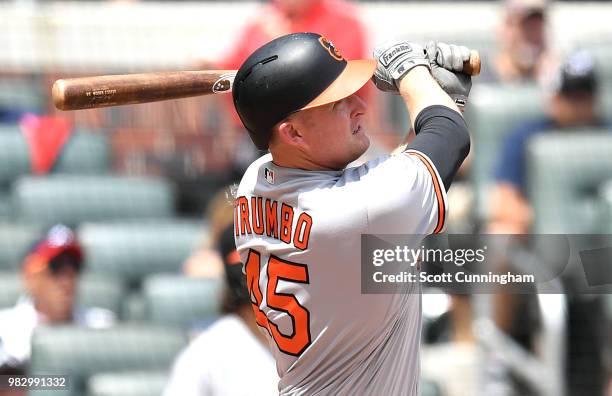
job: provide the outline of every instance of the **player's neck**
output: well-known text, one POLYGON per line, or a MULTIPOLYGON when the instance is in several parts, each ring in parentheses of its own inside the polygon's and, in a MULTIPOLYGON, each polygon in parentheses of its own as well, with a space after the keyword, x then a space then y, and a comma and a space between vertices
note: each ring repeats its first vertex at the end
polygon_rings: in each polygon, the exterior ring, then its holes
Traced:
POLYGON ((280 167, 291 168, 315 171, 335 171, 344 169, 344 167, 333 167, 322 164, 298 153, 276 153, 271 150, 274 164, 280 167))

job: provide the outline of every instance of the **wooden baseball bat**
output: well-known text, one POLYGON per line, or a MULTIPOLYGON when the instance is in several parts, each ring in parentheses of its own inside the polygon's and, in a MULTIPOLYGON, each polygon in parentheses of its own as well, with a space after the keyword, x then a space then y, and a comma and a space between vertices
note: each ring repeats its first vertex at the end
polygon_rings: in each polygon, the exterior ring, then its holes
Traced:
POLYGON ((53 85, 52 92, 53 101, 56 108, 62 110, 74 110, 105 107, 158 101, 227 92, 231 91, 236 70, 206 70, 202 71, 185 71, 116 75, 108 75, 57 80, 53 85))
MULTIPOLYGON (((158 101, 213 94, 230 92, 236 72, 235 70, 206 70, 202 71, 186 71, 97 76, 57 80, 54 84, 52 90, 52 96, 56 108, 62 110, 72 110, 96 108, 158 101)), ((471 50, 470 59, 464 63, 464 71, 468 74, 477 76, 480 72, 480 57, 477 51, 471 50)))

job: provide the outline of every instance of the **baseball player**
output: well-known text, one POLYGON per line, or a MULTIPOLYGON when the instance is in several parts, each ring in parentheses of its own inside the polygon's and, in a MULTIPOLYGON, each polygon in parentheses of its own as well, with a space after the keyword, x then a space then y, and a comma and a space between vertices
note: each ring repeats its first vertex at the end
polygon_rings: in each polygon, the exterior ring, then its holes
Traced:
POLYGON ((442 232, 447 214, 446 192, 469 149, 469 134, 455 102, 464 102, 472 85, 468 77, 457 77, 469 55, 468 48, 431 43, 427 52, 416 43, 396 42, 375 49, 375 60, 346 61, 335 45, 316 33, 283 35, 255 51, 239 69, 234 83, 232 100, 256 147, 271 151, 254 162, 245 173, 237 191, 234 212, 236 244, 243 265, 257 323, 269 339, 280 378, 280 395, 418 395, 419 382, 419 350, 421 319, 420 293, 362 295, 360 287, 360 234, 428 234, 442 232), (355 93, 372 78, 379 89, 401 94, 413 118, 416 137, 402 153, 380 157, 353 169, 345 166, 362 155, 370 144, 364 122, 367 106, 355 93), (432 72, 454 99, 449 96, 432 77, 432 72))

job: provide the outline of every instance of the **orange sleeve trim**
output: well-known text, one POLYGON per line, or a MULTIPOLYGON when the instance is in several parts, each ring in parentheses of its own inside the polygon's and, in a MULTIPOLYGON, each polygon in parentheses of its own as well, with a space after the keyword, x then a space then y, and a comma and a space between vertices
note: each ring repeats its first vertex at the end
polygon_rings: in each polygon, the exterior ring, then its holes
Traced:
POLYGON ((438 221, 433 233, 436 234, 441 232, 444 226, 445 222, 446 213, 443 194, 437 174, 435 170, 428 159, 423 156, 422 154, 415 151, 411 151, 406 154, 417 156, 421 161, 422 161, 428 170, 432 178, 437 199, 438 203, 438 221))

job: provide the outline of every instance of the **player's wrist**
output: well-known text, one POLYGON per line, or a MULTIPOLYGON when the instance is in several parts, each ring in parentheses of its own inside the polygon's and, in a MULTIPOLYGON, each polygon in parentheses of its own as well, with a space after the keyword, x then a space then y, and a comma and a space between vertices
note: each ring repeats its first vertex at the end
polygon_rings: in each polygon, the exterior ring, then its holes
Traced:
POLYGON ((429 68, 423 65, 419 65, 414 67, 401 77, 397 82, 398 89, 400 94, 403 95, 408 94, 410 90, 416 86, 421 84, 430 78, 432 81, 431 73, 429 68))

